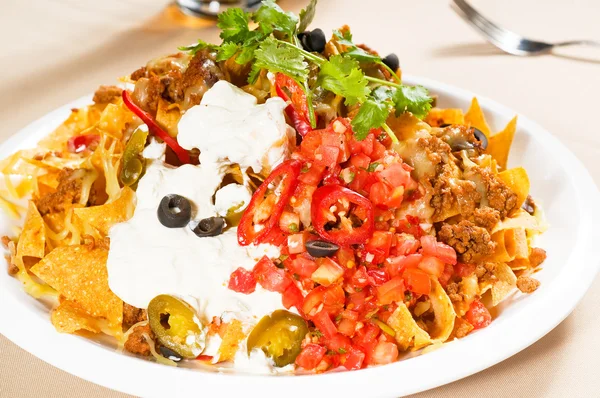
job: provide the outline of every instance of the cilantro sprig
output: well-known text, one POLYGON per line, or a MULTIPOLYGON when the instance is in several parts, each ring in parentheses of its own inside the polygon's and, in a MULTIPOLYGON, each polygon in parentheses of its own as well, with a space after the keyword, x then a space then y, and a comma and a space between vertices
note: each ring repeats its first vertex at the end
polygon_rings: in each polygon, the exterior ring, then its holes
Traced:
POLYGON ((397 143, 397 138, 385 122, 394 109, 396 116, 404 112, 411 112, 415 117, 423 118, 431 107, 431 99, 424 87, 412 87, 403 85, 395 72, 385 65, 380 57, 361 48, 353 43, 351 33, 347 30, 333 32, 333 38, 340 53, 327 59, 303 49, 297 35, 308 27, 314 17, 317 0, 311 0, 308 6, 300 12, 299 17, 290 12, 285 12, 272 0, 263 0, 260 8, 254 13, 249 13, 237 8, 231 8, 219 15, 217 24, 221 31, 220 36, 223 41, 220 45, 209 44, 201 40, 195 45, 179 49, 194 54, 205 49, 215 52, 217 61, 234 59, 237 64, 244 65, 251 63, 252 67, 248 79, 249 83, 254 83, 263 69, 275 73, 282 73, 292 78, 300 84, 306 95, 309 118, 314 129, 316 122, 312 100, 312 91, 316 85, 344 98, 346 105, 360 105, 359 111, 351 122, 356 138, 360 140, 365 139, 372 128, 382 128, 397 143), (367 76, 361 67, 361 63, 375 63, 388 70, 395 82, 367 76), (316 81, 309 84, 309 63, 316 65, 319 69, 316 81), (250 28, 251 21, 259 25, 254 29, 250 28))

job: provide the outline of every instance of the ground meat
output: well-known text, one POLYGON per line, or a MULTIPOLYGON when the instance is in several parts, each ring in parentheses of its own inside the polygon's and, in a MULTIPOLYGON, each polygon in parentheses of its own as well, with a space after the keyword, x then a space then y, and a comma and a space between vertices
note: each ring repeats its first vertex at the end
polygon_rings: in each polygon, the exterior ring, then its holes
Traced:
POLYGON ((146 339, 143 335, 146 334, 151 338, 154 339, 154 335, 149 325, 135 327, 133 331, 129 336, 124 346, 125 350, 132 353, 143 356, 149 356, 151 353, 150 345, 148 343, 146 339))
POLYGON ((497 210, 487 206, 476 209, 473 213, 473 221, 476 225, 484 228, 488 230, 492 230, 495 225, 500 221, 500 212, 497 210))
POLYGON ((459 294, 460 288, 458 283, 449 283, 446 288, 448 295, 452 302, 459 302, 463 300, 463 296, 460 292, 459 294))
POLYGON ((147 320, 147 315, 145 310, 130 305, 126 303, 123 303, 123 324, 126 326, 130 326, 135 324, 139 322, 147 320))
POLYGON ((9 275, 13 276, 17 274, 19 270, 19 269, 16 265, 11 262, 11 260, 10 256, 6 256, 5 258, 7 262, 8 266, 7 270, 9 275))
POLYGON ((99 104, 107 104, 111 102, 116 98, 120 98, 122 93, 123 89, 116 86, 101 85, 96 91, 93 98, 94 103, 99 104))
POLYGON ((545 261, 547 255, 545 250, 540 248, 533 248, 529 256, 529 262, 531 267, 534 268, 538 267, 541 264, 545 261))
POLYGON ((464 337, 469 334, 472 329, 473 331, 473 326, 466 321, 461 318, 457 318, 455 321, 455 326, 453 331, 453 335, 457 338, 461 338, 464 337))
POLYGON ((147 75, 147 68, 144 66, 143 66, 133 72, 130 76, 131 80, 136 81, 143 77, 146 77, 147 75))
POLYGON ((489 233, 485 228, 479 227, 467 220, 463 220, 456 224, 443 224, 438 233, 439 240, 453 247, 463 262, 469 263, 476 259, 492 253, 495 248, 495 243, 492 241, 489 233))
POLYGON ((437 136, 451 147, 451 149, 455 151, 464 150, 468 150, 469 156, 472 157, 476 157, 480 155, 482 150, 481 146, 481 142, 476 139, 472 128, 464 125, 452 125, 444 128, 438 132, 437 136))
POLYGON ((517 195, 509 189, 501 179, 487 169, 477 167, 473 167, 467 172, 465 172, 465 178, 473 181, 481 185, 484 189, 486 193, 488 205, 499 212, 501 219, 512 214, 513 212, 517 210, 517 195))
POLYGON ((42 216, 51 213, 64 211, 70 205, 79 201, 81 193, 83 176, 87 172, 83 169, 70 170, 72 169, 63 169, 58 178, 59 182, 56 191, 48 193, 41 197, 33 200, 42 216))
POLYGON ((2 236, 0 239, 0 241, 3 247, 8 250, 9 246, 9 244, 11 241, 11 239, 7 236, 2 236))
POLYGON ((539 281, 533 278, 525 276, 519 276, 517 279, 517 286, 520 291, 524 293, 531 293, 533 292, 539 287, 540 283, 539 281))

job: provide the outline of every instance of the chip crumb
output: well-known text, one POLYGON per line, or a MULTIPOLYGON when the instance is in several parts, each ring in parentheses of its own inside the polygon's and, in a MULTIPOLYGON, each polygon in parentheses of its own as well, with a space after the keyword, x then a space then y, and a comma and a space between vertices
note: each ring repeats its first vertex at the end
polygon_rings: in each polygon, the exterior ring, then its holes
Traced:
POLYGON ((524 293, 531 293, 535 291, 539 287, 540 283, 541 282, 535 279, 527 276, 519 276, 517 279, 517 286, 520 291, 524 293))

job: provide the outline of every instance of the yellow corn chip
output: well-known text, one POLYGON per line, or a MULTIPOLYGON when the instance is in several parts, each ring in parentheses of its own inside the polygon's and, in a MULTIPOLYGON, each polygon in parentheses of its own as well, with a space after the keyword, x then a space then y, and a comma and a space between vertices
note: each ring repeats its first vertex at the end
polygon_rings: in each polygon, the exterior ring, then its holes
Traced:
POLYGON ((106 105, 102 113, 98 122, 98 129, 118 139, 121 139, 123 134, 124 129, 128 126, 134 125, 136 116, 126 108, 121 99, 119 99, 116 104, 111 103, 106 105))
POLYGON ((390 317, 388 318, 387 323, 395 332, 395 338, 401 351, 405 351, 412 347, 416 350, 431 344, 431 339, 426 331, 420 328, 412 316, 409 310, 404 303, 399 302, 398 307, 390 317))
POLYGON ((489 139, 491 135, 491 131, 486 121, 482 110, 478 102, 477 98, 473 98, 470 108, 464 116, 465 124, 476 128, 483 132, 489 139))
POLYGON ((51 321, 58 332, 65 333, 74 333, 80 330, 86 330, 94 333, 98 333, 102 330, 98 326, 96 320, 89 315, 84 311, 74 302, 67 300, 63 300, 51 313, 51 321))
POLYGON ((122 301, 109 289, 106 265, 108 250, 103 247, 91 248, 85 245, 57 247, 39 262, 31 268, 31 272, 55 289, 67 299, 74 302, 90 315, 94 317, 101 317, 107 319, 111 327, 120 325, 122 321, 122 301))
POLYGON ((489 143, 486 152, 492 156, 498 163, 501 168, 506 168, 511 145, 516 131, 517 121, 516 115, 507 125, 504 130, 489 137, 489 143))
POLYGON ((29 201, 28 208, 23 228, 23 231, 19 238, 17 246, 17 255, 21 257, 27 256, 40 258, 44 257, 45 251, 45 242, 46 238, 45 233, 45 226, 42 218, 33 201, 29 201))
POLYGON ((181 112, 178 104, 170 104, 162 98, 159 98, 158 107, 157 109, 156 120, 159 125, 168 132, 170 136, 176 137, 178 132, 178 123, 181 116, 181 112))
POLYGON ((526 170, 522 167, 516 167, 511 169, 505 170, 498 174, 499 178, 507 185, 507 187, 517 195, 517 204, 516 208, 520 208, 526 199, 529 193, 530 185, 529 179, 526 170))
POLYGON ((463 277, 459 285, 459 292, 463 298, 461 301, 454 302, 454 309, 458 317, 464 316, 469 309, 471 304, 477 295, 480 294, 477 275, 473 274, 463 277))
POLYGON ((505 263, 498 263, 494 271, 494 278, 486 280, 480 283, 480 295, 483 295, 486 291, 491 290, 492 302, 492 306, 496 306, 510 294, 516 287, 517 278, 509 266, 505 263))
POLYGON ((526 258, 518 258, 508 263, 509 267, 514 271, 524 270, 525 269, 529 268, 530 264, 528 259, 526 258))
POLYGON ((39 142, 38 146, 51 150, 55 150, 59 151, 63 150, 69 138, 79 134, 90 126, 96 123, 99 117, 99 113, 98 109, 92 106, 73 110, 65 122, 50 134, 39 142))
POLYGON ((227 327, 223 336, 222 342, 220 346, 218 351, 219 355, 219 362, 230 361, 234 359, 235 355, 238 350, 240 342, 244 339, 245 335, 242 329, 242 324, 239 320, 235 319, 230 322, 227 327))
POLYGON ((454 108, 443 109, 437 108, 432 108, 424 120, 428 124, 433 127, 439 127, 445 124, 457 124, 461 125, 465 124, 465 118, 462 110, 454 108))
POLYGON ((108 230, 114 225, 125 221, 133 216, 135 192, 130 188, 125 186, 122 190, 119 198, 113 202, 104 205, 81 208, 75 208, 74 212, 77 217, 95 228, 104 236, 108 235, 108 230))
POLYGON ((435 341, 443 342, 447 340, 451 334, 454 327, 454 323, 456 316, 451 300, 437 279, 438 278, 430 277, 432 289, 429 296, 434 314, 434 327, 429 332, 430 338, 435 341))
POLYGON ((524 228, 514 228, 506 231, 504 241, 506 246, 506 250, 513 259, 527 259, 529 255, 529 250, 528 246, 526 233, 524 228))

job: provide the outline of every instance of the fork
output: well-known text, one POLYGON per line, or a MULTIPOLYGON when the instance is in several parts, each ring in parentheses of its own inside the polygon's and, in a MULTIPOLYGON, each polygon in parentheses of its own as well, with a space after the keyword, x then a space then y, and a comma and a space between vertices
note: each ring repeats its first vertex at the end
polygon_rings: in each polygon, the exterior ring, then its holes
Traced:
POLYGON ((591 40, 574 40, 555 43, 549 43, 527 39, 515 33, 500 27, 482 15, 464 0, 452 0, 457 7, 452 7, 464 20, 470 24, 477 30, 490 42, 507 53, 520 56, 524 56, 551 53, 554 48, 578 45, 582 45, 600 47, 600 42, 591 40))

